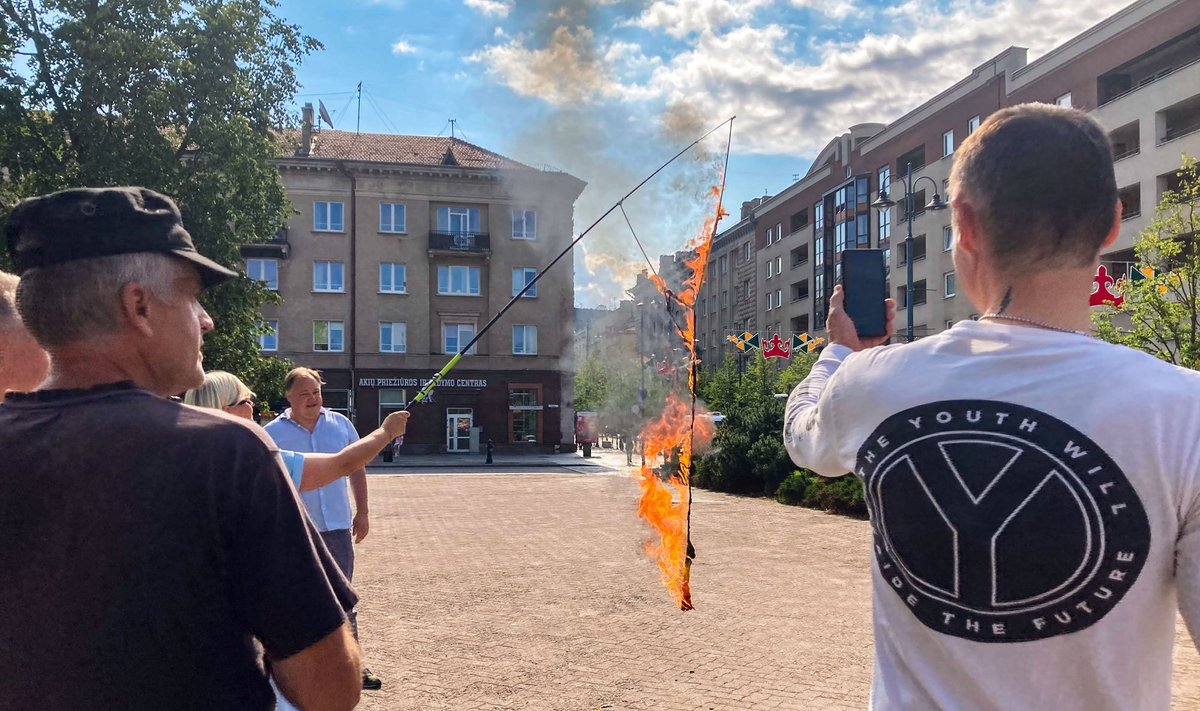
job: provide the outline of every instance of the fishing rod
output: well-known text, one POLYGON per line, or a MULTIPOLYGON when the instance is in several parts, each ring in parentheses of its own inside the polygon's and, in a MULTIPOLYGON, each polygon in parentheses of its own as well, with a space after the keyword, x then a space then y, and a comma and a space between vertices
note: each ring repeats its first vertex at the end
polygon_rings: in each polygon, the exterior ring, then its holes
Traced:
POLYGON ((733 125, 734 116, 717 125, 688 145, 656 169, 613 205, 569 243, 557 256, 538 272, 504 307, 500 309, 470 341, 457 352, 405 406, 404 410, 408 410, 414 405, 424 401, 441 380, 456 366, 461 359, 499 320, 516 303, 552 268, 565 256, 570 253, 577 244, 615 210, 622 207, 623 203, 672 163, 706 138, 727 124, 733 125))

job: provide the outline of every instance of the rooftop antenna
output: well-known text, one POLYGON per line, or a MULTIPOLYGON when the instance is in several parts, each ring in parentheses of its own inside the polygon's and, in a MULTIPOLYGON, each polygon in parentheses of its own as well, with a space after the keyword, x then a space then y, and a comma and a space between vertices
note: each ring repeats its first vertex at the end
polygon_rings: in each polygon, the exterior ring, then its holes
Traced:
POLYGON ((451 134, 452 142, 455 138, 456 119, 451 118, 447 120, 450 124, 451 130, 451 134))
POLYGON ((362 93, 362 82, 360 81, 357 85, 357 111, 356 130, 356 134, 360 134, 361 124, 361 115, 362 93))

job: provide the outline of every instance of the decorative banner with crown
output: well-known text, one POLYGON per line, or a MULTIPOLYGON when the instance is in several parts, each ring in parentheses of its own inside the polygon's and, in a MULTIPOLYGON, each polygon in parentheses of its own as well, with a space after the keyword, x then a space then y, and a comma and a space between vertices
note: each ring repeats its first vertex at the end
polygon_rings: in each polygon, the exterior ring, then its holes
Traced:
POLYGON ((740 351, 759 350, 764 358, 781 358, 790 359, 792 355, 804 352, 811 352, 824 343, 824 338, 813 338, 807 332, 797 335, 793 333, 787 341, 781 333, 774 333, 765 343, 761 341, 759 334, 747 331, 740 335, 734 334, 726 336, 726 341, 735 345, 740 351))

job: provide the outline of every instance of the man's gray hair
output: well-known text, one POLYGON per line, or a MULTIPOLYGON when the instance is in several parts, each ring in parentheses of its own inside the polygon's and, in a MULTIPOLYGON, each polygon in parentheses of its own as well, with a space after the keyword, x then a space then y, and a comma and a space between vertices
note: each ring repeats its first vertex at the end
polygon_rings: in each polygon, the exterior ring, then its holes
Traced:
POLYGON ((174 300, 174 281, 184 266, 171 257, 159 253, 141 252, 72 261, 45 267, 30 269, 23 274, 17 291, 17 307, 27 329, 44 348, 51 348, 114 333, 120 324, 119 294, 126 285, 136 282, 144 287, 160 300, 170 302, 174 300))
POLYGON ((0 270, 0 332, 20 325, 20 318, 16 308, 16 293, 19 282, 19 278, 15 275, 0 270))

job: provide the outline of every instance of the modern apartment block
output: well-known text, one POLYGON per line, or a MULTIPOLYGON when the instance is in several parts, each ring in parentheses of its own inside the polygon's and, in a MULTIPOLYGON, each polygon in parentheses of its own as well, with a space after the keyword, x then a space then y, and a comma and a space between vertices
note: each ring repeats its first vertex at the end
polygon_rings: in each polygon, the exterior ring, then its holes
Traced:
MULTIPOLYGON (((247 273, 280 293, 284 301, 262 311, 273 332, 261 338, 261 349, 324 372, 326 406, 349 415, 361 432, 371 430, 387 413, 401 408, 545 264, 567 246, 572 236, 574 202, 586 184, 569 174, 535 169, 455 138, 319 131, 313 126, 311 106, 306 106, 299 151, 276 161, 295 213, 275 242, 244 247, 247 273)), ((471 451, 484 441, 545 451, 573 442, 572 335, 574 278, 569 266, 548 272, 469 353, 434 391, 434 398, 415 407, 404 447, 410 452, 471 451)))
MULTIPOLYGON (((977 313, 958 292, 950 249, 953 238, 949 211, 923 210, 935 191, 945 201, 955 150, 990 114, 1003 107, 1028 102, 1058 103, 1087 111, 1111 132, 1124 215, 1120 239, 1104 257, 1116 276, 1126 272, 1136 235, 1149 224, 1162 193, 1177 184, 1182 154, 1200 156, 1200 3, 1190 0, 1141 0, 1030 63, 1023 48, 1010 48, 977 68, 968 76, 890 124, 859 124, 831 140, 815 159, 806 175, 782 192, 748 206, 739 222, 717 236, 718 267, 703 290, 709 299, 734 285, 732 276, 723 282, 719 260, 753 239, 755 312, 750 330, 763 334, 823 334, 830 292, 840 276, 840 255, 845 249, 876 248, 887 250, 890 290, 898 303, 896 330, 902 337, 907 327, 904 197, 903 177, 911 165, 918 213, 913 221, 913 328, 915 338, 935 333, 977 313), (897 206, 882 212, 871 207, 883 183, 897 206)), ((725 349, 725 335, 742 332, 745 321, 719 311, 704 322, 710 331, 704 343, 725 349)), ((720 351, 705 360, 720 361, 720 351)))

